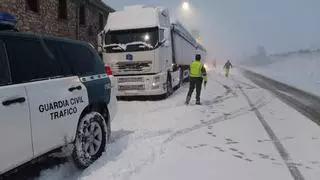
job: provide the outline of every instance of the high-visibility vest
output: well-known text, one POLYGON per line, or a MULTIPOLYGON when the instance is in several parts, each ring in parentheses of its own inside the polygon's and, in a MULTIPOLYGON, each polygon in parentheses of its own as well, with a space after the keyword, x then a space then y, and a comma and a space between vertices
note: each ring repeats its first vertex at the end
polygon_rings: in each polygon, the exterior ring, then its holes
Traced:
POLYGON ((190 65, 190 77, 201 77, 205 78, 206 81, 206 74, 202 74, 202 69, 204 65, 201 61, 198 61, 197 60, 193 61, 190 65))

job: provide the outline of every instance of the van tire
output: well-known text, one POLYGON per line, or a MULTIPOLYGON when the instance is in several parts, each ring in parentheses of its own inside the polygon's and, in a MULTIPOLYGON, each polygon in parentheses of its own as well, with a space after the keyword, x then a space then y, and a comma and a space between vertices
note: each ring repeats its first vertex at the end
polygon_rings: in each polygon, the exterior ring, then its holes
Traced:
POLYGON ((107 137, 110 133, 110 128, 108 128, 104 117, 100 113, 95 111, 91 111, 83 116, 80 120, 78 125, 77 130, 72 157, 76 166, 81 169, 85 169, 89 166, 101 156, 105 149, 107 142, 107 137))

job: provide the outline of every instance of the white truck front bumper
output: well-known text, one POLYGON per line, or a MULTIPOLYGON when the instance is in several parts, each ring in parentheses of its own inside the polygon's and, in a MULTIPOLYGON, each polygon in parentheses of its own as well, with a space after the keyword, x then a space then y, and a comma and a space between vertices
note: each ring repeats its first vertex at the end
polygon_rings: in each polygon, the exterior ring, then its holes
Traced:
POLYGON ((167 90, 166 87, 166 73, 158 73, 160 74, 150 75, 126 76, 118 76, 116 77, 118 82, 118 91, 117 96, 143 96, 156 95, 160 95, 165 94, 167 90))

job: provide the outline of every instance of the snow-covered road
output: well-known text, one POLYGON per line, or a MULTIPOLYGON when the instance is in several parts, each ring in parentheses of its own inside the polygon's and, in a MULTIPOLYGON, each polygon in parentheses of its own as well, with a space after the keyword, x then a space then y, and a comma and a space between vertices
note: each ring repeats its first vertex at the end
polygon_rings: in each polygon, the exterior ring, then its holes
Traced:
POLYGON ((82 172, 78 171, 71 163, 67 163, 53 169, 45 170, 41 173, 40 180, 67 180, 71 179, 94 180, 164 180, 191 180, 195 179, 208 180, 216 179, 223 180, 268 180, 272 179, 287 180, 318 180, 320 176, 320 128, 314 123, 283 103, 270 93, 254 85, 234 69, 232 78, 226 79, 219 70, 209 72, 209 80, 207 88, 203 90, 202 99, 203 106, 195 106, 193 100, 189 106, 183 105, 188 87, 186 85, 178 90, 168 99, 160 101, 147 101, 119 102, 119 112, 112 125, 112 142, 108 147, 107 152, 95 163, 89 168, 82 172))

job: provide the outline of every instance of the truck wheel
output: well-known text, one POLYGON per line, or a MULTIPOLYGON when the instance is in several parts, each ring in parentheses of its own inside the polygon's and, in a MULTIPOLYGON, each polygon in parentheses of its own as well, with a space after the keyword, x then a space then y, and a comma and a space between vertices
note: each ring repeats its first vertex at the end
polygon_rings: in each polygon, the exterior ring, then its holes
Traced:
POLYGON ((105 119, 99 112, 92 111, 81 118, 77 128, 77 132, 74 144, 74 148, 72 156, 74 160, 75 164, 78 168, 85 169, 100 157, 105 150, 105 148, 107 141, 106 137, 110 134, 110 128, 106 127, 105 119))
POLYGON ((180 68, 180 76, 179 87, 181 87, 182 86, 184 81, 183 70, 184 69, 180 68))
POLYGON ((166 82, 167 86, 167 91, 166 96, 169 97, 173 92, 173 90, 171 78, 168 77, 167 80, 167 84, 166 82))
POLYGON ((181 78, 182 76, 182 70, 180 66, 179 68, 179 81, 178 85, 174 88, 174 90, 178 89, 182 86, 183 82, 181 78))

